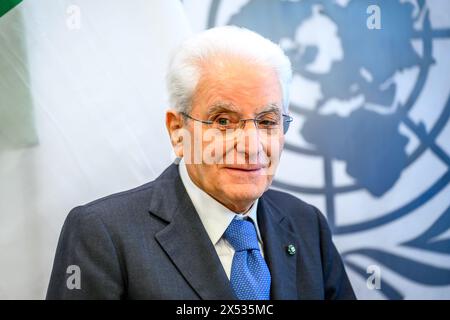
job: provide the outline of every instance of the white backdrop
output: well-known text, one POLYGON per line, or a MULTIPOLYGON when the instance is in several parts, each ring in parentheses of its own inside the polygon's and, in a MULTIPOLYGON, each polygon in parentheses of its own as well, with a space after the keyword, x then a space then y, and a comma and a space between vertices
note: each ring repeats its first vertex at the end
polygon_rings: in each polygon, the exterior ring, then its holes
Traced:
POLYGON ((168 106, 164 77, 169 53, 191 31, 179 1, 137 0, 70 0, 26 0, 0 19, 0 299, 44 299, 58 238, 64 219, 71 208, 103 196, 130 188, 154 179, 173 159, 164 124, 164 111, 168 106))

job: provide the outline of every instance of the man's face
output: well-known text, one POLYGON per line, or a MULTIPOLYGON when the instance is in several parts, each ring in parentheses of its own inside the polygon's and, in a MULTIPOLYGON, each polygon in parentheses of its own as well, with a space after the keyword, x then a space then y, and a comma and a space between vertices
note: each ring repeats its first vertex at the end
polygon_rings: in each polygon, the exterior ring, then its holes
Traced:
MULTIPOLYGON (((189 175, 195 184, 218 201, 235 212, 245 212, 267 189, 271 183, 284 142, 284 138, 281 120, 281 129, 268 132, 261 129, 257 130, 253 121, 246 121, 242 130, 238 130, 233 133, 221 133, 217 130, 208 133, 209 126, 193 120, 185 118, 184 127, 189 131, 191 139, 189 147, 195 151, 188 157, 184 157, 189 175), (201 145, 202 154, 201 161, 194 161, 192 155, 199 151, 201 145), (204 158, 212 155, 208 161, 204 158), (202 130, 198 133, 199 125, 202 130)), ((223 58, 203 66, 203 74, 197 86, 193 100, 190 116, 200 120, 229 119, 250 119, 267 113, 281 117, 282 111, 282 93, 278 78, 274 70, 253 63, 245 62, 237 58, 223 58)))

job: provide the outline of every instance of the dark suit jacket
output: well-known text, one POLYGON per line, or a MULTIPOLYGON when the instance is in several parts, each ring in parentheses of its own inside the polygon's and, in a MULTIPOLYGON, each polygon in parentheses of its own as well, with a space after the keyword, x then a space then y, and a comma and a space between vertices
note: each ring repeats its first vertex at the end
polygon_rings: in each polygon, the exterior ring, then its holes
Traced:
MULTIPOLYGON (((47 294, 48 299, 236 299, 223 267, 180 178, 177 165, 171 164, 156 180, 132 190, 109 196, 86 205, 74 208, 69 214, 64 224, 59 241, 47 294), (71 265, 79 266, 81 272, 80 289, 68 289, 67 282, 73 273, 66 269, 71 265)), ((264 254, 272 276, 271 299, 354 299, 354 294, 339 255, 331 239, 331 234, 324 217, 316 208, 286 193, 268 189, 259 200, 257 211, 258 223, 264 245, 264 254), (295 255, 289 255, 286 248, 290 243, 297 249, 295 255)))

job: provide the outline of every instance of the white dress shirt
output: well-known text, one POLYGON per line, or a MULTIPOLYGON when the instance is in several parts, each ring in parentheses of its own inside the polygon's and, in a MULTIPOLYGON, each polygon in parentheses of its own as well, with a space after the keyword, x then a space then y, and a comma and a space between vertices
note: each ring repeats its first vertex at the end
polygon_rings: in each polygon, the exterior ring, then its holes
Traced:
POLYGON ((181 159, 179 163, 179 171, 183 184, 198 214, 209 237, 213 244, 224 269, 230 280, 232 262, 235 251, 231 244, 222 236, 233 219, 233 218, 244 219, 249 216, 253 221, 257 232, 259 246, 263 257, 263 245, 257 222, 257 210, 258 198, 254 203, 250 209, 244 214, 236 213, 227 208, 204 191, 197 186, 191 179, 187 171, 184 159, 181 159))

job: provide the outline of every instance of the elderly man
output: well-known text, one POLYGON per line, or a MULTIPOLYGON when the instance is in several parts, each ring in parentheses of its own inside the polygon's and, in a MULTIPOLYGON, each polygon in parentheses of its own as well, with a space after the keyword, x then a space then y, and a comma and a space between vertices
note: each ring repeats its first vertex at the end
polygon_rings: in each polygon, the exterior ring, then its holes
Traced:
POLYGON ((73 209, 66 220, 60 238, 47 295, 49 299, 290 299, 354 299, 354 294, 324 217, 316 208, 288 194, 269 189, 283 146, 285 133, 292 119, 287 113, 291 69, 289 61, 277 45, 249 30, 230 26, 211 29, 188 39, 174 55, 168 73, 168 85, 172 108, 167 111, 166 124, 174 150, 180 161, 169 166, 156 180, 132 190, 113 195, 73 209))

